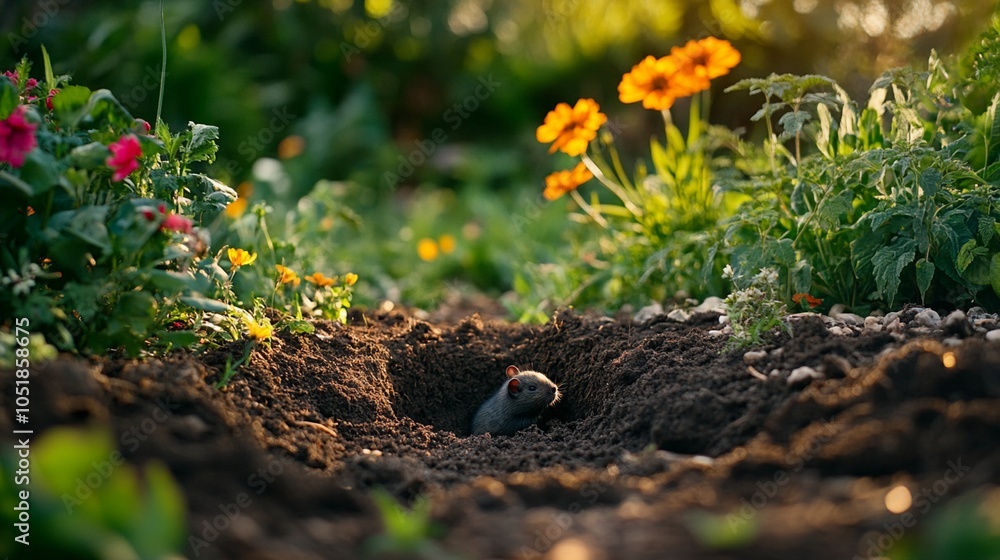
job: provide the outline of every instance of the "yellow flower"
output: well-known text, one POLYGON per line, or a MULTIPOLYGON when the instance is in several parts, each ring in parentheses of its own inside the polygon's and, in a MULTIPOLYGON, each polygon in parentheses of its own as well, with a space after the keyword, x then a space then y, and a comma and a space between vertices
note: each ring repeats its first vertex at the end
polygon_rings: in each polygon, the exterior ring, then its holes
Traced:
POLYGON ((552 201, 575 189, 593 177, 593 175, 583 162, 579 162, 572 170, 566 170, 558 171, 549 175, 545 179, 546 186, 543 195, 546 199, 552 201))
POLYGON ((571 156, 577 156, 585 153, 589 144, 597 135, 597 131, 607 120, 607 116, 599 111, 599 105, 592 99, 580 99, 572 109, 567 103, 559 103, 554 110, 549 112, 546 116, 543 124, 536 129, 536 139, 542 143, 552 142, 549 152, 553 153, 558 149, 571 156))
POLYGON ((442 253, 446 254, 450 254, 455 250, 456 246, 456 241, 455 237, 449 234, 444 234, 439 237, 438 244, 442 253))
POLYGON ((315 284, 318 288, 327 287, 332 285, 337 281, 336 277, 327 277, 320 272, 314 272, 312 275, 304 277, 306 281, 315 284))
POLYGON ((227 254, 230 261, 230 269, 237 269, 243 266, 251 264, 257 259, 257 253, 250 253, 240 248, 229 248, 227 254))
POLYGON ((282 284, 292 283, 294 287, 298 287, 300 283, 300 279, 296 272, 282 265, 275 265, 276 270, 279 272, 279 282, 282 284))
POLYGON ((357 274, 352 272, 351 272, 345 274, 344 281, 347 286, 355 285, 359 278, 357 274))
POLYGON ((253 318, 245 317, 244 321, 248 330, 249 337, 255 340, 260 341, 270 339, 273 333, 273 329, 266 319, 262 324, 256 322, 253 318))
POLYGON ((437 258, 439 251, 438 246, 434 239, 428 238, 422 238, 417 245, 417 251, 419 258, 425 261, 432 261, 437 258))

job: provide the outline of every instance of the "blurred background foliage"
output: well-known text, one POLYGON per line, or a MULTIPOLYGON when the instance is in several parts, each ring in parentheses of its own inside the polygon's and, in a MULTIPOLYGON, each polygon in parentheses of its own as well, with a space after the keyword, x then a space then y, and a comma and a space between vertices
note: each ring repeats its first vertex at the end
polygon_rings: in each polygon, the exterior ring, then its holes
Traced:
MULTIPOLYGON (((275 237, 295 247, 318 269, 359 272, 358 302, 372 304, 386 298, 431 308, 448 294, 472 290, 498 295, 528 281, 520 273, 525 262, 543 266, 561 258, 552 252, 565 245, 567 204, 544 204, 540 197, 542 176, 553 169, 553 160, 534 139, 534 129, 557 102, 592 96, 609 115, 611 130, 630 161, 646 157, 650 136, 661 133, 658 115, 619 103, 616 88, 622 74, 646 54, 661 55, 689 38, 714 35, 729 39, 743 54, 743 63, 718 83, 710 121, 736 129, 745 128, 757 106, 749 96, 720 94, 723 88, 743 78, 784 72, 828 74, 860 100, 882 70, 925 60, 931 50, 957 54, 979 35, 995 8, 992 2, 980 0, 494 0, 401 1, 393 0, 168 0, 164 3, 168 58, 163 117, 174 130, 190 121, 214 124, 221 129, 219 158, 208 172, 277 218, 275 237)), ((40 68, 40 45, 46 45, 57 73, 72 73, 75 84, 110 89, 136 117, 154 120, 161 64, 159 1, 112 2, 105 0, 4 0, 0 11, 1 65, 6 70, 25 54, 40 68)), ((565 292, 576 292, 573 278, 565 278, 565 292)))

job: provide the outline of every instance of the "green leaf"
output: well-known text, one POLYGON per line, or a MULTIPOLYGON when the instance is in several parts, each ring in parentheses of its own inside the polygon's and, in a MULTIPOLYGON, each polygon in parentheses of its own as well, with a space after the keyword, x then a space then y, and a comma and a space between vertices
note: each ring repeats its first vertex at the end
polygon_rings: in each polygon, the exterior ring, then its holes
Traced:
POLYGON ((985 247, 979 247, 975 239, 970 239, 960 248, 957 260, 957 266, 959 271, 964 273, 977 257, 987 255, 989 250, 985 247))
POLYGON ((187 156, 187 161, 191 162, 198 161, 206 161, 210 163, 214 161, 218 148, 216 141, 219 137, 219 132, 218 127, 209 125, 197 124, 189 122, 191 138, 185 149, 187 156))
POLYGON ((315 332, 315 327, 307 321, 303 320, 290 320, 284 323, 284 325, 291 334, 311 334, 315 332))
POLYGON ((46 91, 56 88, 57 84, 53 71, 49 55, 44 45, 41 45, 41 49, 43 57, 44 74, 46 81, 46 91))
POLYGON ((33 196, 33 190, 32 186, 22 180, 18 177, 6 171, 0 170, 0 193, 6 191, 17 191, 28 197, 33 196))
POLYGON ((932 168, 927 168, 921 174, 918 183, 926 196, 934 197, 939 192, 942 179, 942 174, 938 169, 932 168))
POLYGON ((49 224, 52 229, 69 234, 95 247, 99 248, 106 254, 111 253, 111 245, 105 221, 109 208, 105 206, 86 206, 79 209, 63 211, 53 215, 49 224))
POLYGON ((926 300, 926 294, 932 282, 935 271, 935 265, 931 262, 921 257, 915 265, 916 269, 917 283, 920 293, 922 302, 926 300))
POLYGON ((183 296, 178 299, 186 305, 200 310, 217 313, 224 313, 230 310, 230 305, 218 300, 197 296, 183 296))
POLYGON ((978 221, 978 232, 983 244, 988 245, 995 233, 996 219, 992 216, 981 216, 978 221))
POLYGON ((32 196, 37 196, 46 193, 59 183, 59 167, 55 158, 43 150, 36 149, 28 154, 23 165, 20 170, 20 178, 32 187, 32 196))
POLYGON ((71 165, 80 169, 95 169, 104 167, 107 159, 111 154, 107 146, 100 142, 92 142, 77 147, 70 151, 69 157, 71 165))
POLYGON ((994 255, 991 259, 989 271, 990 284, 995 294, 1000 295, 1000 253, 994 255))
MULTIPOLYGON (((96 121, 107 120, 114 126, 121 128, 129 128, 134 125, 135 119, 131 114, 117 99, 108 89, 100 89, 92 93, 86 105, 83 110, 83 113, 96 121)), ((64 93, 60 92, 54 99, 61 97, 64 93)))
POLYGON ((898 236, 895 241, 890 245, 883 247, 876 252, 872 260, 878 296, 884 299, 891 306, 895 304, 895 297, 900 283, 903 269, 915 259, 916 242, 912 239, 898 236))
POLYGON ((783 114, 779 120, 779 124, 784 128, 785 136, 790 137, 801 132, 806 123, 810 121, 812 117, 811 114, 805 111, 794 111, 783 114))
POLYGON ((17 86, 4 76, 0 76, 0 121, 10 116, 19 103, 19 92, 17 86))
POLYGON ((151 286, 164 293, 170 295, 187 292, 191 292, 197 294, 203 294, 211 291, 211 281, 206 275, 202 274, 195 276, 189 273, 185 273, 173 271, 155 269, 150 272, 150 282, 151 286))
POLYGON ((84 115, 83 109, 87 104, 91 96, 91 90, 83 86, 76 85, 64 87, 52 100, 53 110, 57 115, 60 120, 67 123, 71 126, 75 126, 84 115))

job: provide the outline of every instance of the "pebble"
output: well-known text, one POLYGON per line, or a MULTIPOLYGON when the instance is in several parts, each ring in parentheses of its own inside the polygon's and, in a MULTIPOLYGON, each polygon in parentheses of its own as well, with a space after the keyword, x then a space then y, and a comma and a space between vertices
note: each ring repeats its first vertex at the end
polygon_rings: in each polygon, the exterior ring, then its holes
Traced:
POLYGON ((822 379, 823 374, 811 367, 805 366, 796 368, 792 371, 786 381, 789 385, 797 383, 801 381, 812 379, 822 379))
POLYGON ((832 326, 827 329, 829 333, 835 336, 849 337, 854 334, 850 328, 838 326, 832 326))
POLYGON ((849 326, 858 326, 863 324, 866 318, 863 318, 859 315, 852 313, 840 313, 835 315, 831 314, 833 318, 846 324, 849 326))
POLYGON ((987 341, 996 341, 1000 340, 1000 329, 995 329, 987 332, 985 336, 987 341))
POLYGON ((642 308, 633 316, 633 320, 639 323, 644 323, 663 313, 663 306, 657 302, 650 305, 648 305, 642 308))
POLYGON ((970 336, 974 331, 973 326, 966 313, 961 310, 955 310, 945 317, 943 323, 943 327, 947 333, 959 336, 966 337, 970 336))
POLYGON ((977 306, 969 309, 968 314, 967 312, 968 317, 974 320, 977 319, 993 317, 993 316, 985 311, 982 307, 977 306))
POLYGON ((743 358, 745 364, 751 364, 759 362, 763 359, 768 355, 767 351, 760 350, 758 351, 749 351, 745 353, 743 358))
POLYGON ((932 309, 925 309, 915 314, 914 321, 919 325, 931 328, 936 328, 940 326, 941 322, 941 318, 939 314, 932 309))
POLYGON ((709 296, 700 304, 692 309, 692 312, 696 313, 703 312, 714 312, 725 313, 726 309, 722 298, 715 296, 709 296))
POLYGON ((667 313, 667 318, 680 322, 685 322, 691 317, 691 312, 678 308, 676 308, 667 313))
POLYGON ((877 334, 881 332, 883 328, 880 318, 872 316, 864 318, 863 324, 864 326, 862 331, 866 334, 877 334))

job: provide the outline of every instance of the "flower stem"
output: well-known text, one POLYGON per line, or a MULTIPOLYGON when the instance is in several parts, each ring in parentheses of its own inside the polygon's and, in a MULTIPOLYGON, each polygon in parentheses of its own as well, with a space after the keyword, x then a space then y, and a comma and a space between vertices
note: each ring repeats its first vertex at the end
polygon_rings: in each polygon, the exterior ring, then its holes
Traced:
POLYGON ((585 201, 576 189, 569 192, 571 196, 584 212, 588 214, 597 224, 606 229, 608 228, 608 224, 601 214, 595 210, 592 206, 585 201))
POLYGON ((609 179, 603 172, 594 162, 586 152, 582 156, 582 160, 588 169, 599 181, 622 201, 623 205, 637 218, 642 216, 643 212, 631 201, 626 192, 623 191, 621 187, 609 179))

